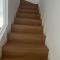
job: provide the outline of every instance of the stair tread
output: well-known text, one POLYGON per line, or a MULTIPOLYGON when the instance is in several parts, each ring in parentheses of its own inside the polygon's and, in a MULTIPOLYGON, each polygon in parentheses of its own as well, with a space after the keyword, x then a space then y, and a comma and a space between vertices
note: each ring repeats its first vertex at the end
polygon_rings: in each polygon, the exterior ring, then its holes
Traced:
POLYGON ((39 16, 40 18, 40 15, 38 14, 30 13, 32 14, 21 12, 23 13, 16 13, 20 15, 24 15, 35 16, 39 16))
POLYGON ((15 19, 21 20, 19 19, 25 20, 29 20, 27 21, 31 20, 36 21, 41 21, 41 19, 37 19, 25 18, 21 18, 20 19, 19 17, 15 19))
POLYGON ((37 26, 25 25, 13 24, 11 25, 21 26, 31 28, 31 27, 34 28, 39 28, 43 26, 37 26))
POLYGON ((12 48, 13 49, 15 48, 16 49, 17 48, 17 49, 23 49, 24 50, 24 49, 47 49, 47 47, 44 44, 24 44, 24 43, 12 43, 12 42, 9 42, 7 43, 4 48, 7 47, 6 49, 12 48), (10 46, 8 47, 8 46, 10 46), (15 47, 17 47, 15 48, 15 47), (14 48, 13 47, 14 47, 14 48))
POLYGON ((26 28, 30 28, 35 29, 33 28, 38 29, 42 28, 42 26, 37 26, 25 25, 13 24, 11 25, 14 26, 21 27, 21 25, 23 29, 25 27, 26 28))
POLYGON ((21 35, 25 35, 34 36, 38 37, 43 36, 44 38, 44 34, 37 34, 25 33, 21 33, 11 32, 8 34, 12 34, 21 35))

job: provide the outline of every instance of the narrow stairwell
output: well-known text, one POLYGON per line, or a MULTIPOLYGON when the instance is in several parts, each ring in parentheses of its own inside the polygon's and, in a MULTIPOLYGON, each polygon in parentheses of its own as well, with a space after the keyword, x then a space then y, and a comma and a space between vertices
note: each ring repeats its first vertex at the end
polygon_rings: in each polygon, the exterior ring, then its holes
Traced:
POLYGON ((40 15, 38 9, 38 5, 37 4, 33 4, 26 1, 24 1, 22 0, 22 1, 17 12, 16 17, 14 23, 13 25, 12 23, 11 31, 8 35, 7 40, 8 38, 8 42, 7 43, 3 48, 2 54, 3 52, 2 56, 2 60, 48 60, 48 49, 45 44, 45 37, 43 33, 42 21, 40 17, 40 15))

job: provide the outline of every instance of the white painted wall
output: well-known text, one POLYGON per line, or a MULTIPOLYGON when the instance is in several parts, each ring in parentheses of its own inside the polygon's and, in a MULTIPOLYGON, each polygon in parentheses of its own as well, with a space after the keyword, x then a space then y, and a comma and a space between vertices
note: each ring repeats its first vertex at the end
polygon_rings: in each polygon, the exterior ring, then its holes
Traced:
POLYGON ((3 25, 3 0, 0 0, 0 29, 3 25))
POLYGON ((30 2, 32 3, 37 4, 38 4, 39 0, 25 0, 30 2))
POLYGON ((21 0, 9 0, 8 3, 8 13, 9 11, 8 16, 8 20, 9 18, 8 23, 9 27, 10 25, 9 30, 10 30, 11 25, 14 21, 14 18, 16 14, 16 12, 18 8, 20 1, 21 0))
POLYGON ((60 0, 40 0, 39 6, 41 13, 42 17, 41 15, 43 21, 44 31, 44 32, 46 35, 46 45, 48 46, 49 50, 49 60, 60 60, 60 0))
POLYGON ((6 20, 8 24, 5 25, 8 25, 4 27, 0 34, 0 58, 2 55, 2 47, 7 41, 6 36, 7 38, 7 31, 8 33, 11 29, 11 25, 14 21, 14 18, 16 14, 16 12, 19 6, 20 2, 20 0, 5 0, 6 4, 6 5, 5 9, 6 7, 5 15, 6 13, 5 17, 6 15, 6 20))

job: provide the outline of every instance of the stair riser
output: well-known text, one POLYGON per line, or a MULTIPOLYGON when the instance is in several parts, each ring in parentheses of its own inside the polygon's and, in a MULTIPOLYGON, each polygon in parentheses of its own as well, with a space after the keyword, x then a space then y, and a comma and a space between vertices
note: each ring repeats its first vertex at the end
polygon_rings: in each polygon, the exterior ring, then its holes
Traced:
POLYGON ((38 8, 39 7, 30 5, 26 4, 22 4, 24 5, 20 5, 19 8, 20 10, 21 8, 24 9, 22 8, 26 9, 37 10, 38 8))
POLYGON ((16 19, 14 23, 16 24, 25 25, 32 25, 30 26, 34 25, 37 26, 41 26, 42 22, 39 20, 35 20, 31 19, 33 20, 29 19, 24 19, 26 20, 22 19, 16 19))
POLYGON ((39 28, 40 27, 36 28, 38 27, 34 27, 25 26, 21 25, 23 26, 18 25, 20 26, 16 25, 12 25, 12 32, 23 33, 32 33, 36 34, 34 33, 40 34, 38 33, 42 34, 43 32, 43 31, 42 27, 39 28))
POLYGON ((30 40, 26 39, 20 39, 11 37, 11 39, 9 36, 8 40, 11 42, 16 43, 22 43, 33 44, 44 44, 45 42, 42 38, 39 42, 39 40, 35 41, 37 40, 28 39, 30 40))
POLYGON ((41 40, 42 41, 31 41, 25 40, 27 41, 23 40, 15 39, 14 40, 10 39, 9 42, 14 43, 18 43, 22 44, 20 43, 25 44, 45 44, 45 41, 41 40))
POLYGON ((41 38, 43 37, 39 37, 35 38, 37 36, 33 37, 35 36, 30 36, 26 35, 28 36, 20 35, 8 35, 8 40, 12 42, 13 40, 13 42, 17 42, 30 43, 39 43, 40 44, 45 43, 45 37, 41 38))
POLYGON ((12 58, 28 58, 26 57, 31 58, 35 58, 36 60, 36 58, 40 59, 44 59, 44 57, 48 57, 48 54, 43 55, 41 54, 42 55, 37 54, 33 53, 35 54, 30 54, 32 53, 28 54, 30 53, 26 54, 28 53, 24 54, 18 53, 19 54, 15 53, 17 54, 13 53, 4 51, 7 52, 3 54, 3 57, 12 58), (8 53, 9 53, 9 54, 8 55, 8 53))
POLYGON ((30 13, 38 14, 38 11, 31 10, 29 9, 30 10, 26 9, 27 10, 23 9, 21 10, 20 10, 17 12, 24 13, 22 12, 27 13, 32 14, 30 13))
POLYGON ((21 14, 17 13, 16 17, 27 18, 29 18, 40 19, 40 16, 36 15, 26 14, 21 14))

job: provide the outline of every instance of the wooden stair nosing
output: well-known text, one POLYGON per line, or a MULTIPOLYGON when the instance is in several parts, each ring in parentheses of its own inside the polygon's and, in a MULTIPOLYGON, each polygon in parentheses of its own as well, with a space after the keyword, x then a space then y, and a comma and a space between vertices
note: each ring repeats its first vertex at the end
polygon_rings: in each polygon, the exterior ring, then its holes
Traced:
POLYGON ((18 24, 23 25, 21 24, 26 25, 30 25, 33 26, 31 25, 37 26, 41 26, 42 23, 41 20, 37 19, 33 19, 23 18, 16 18, 14 22, 16 24, 18 24))

